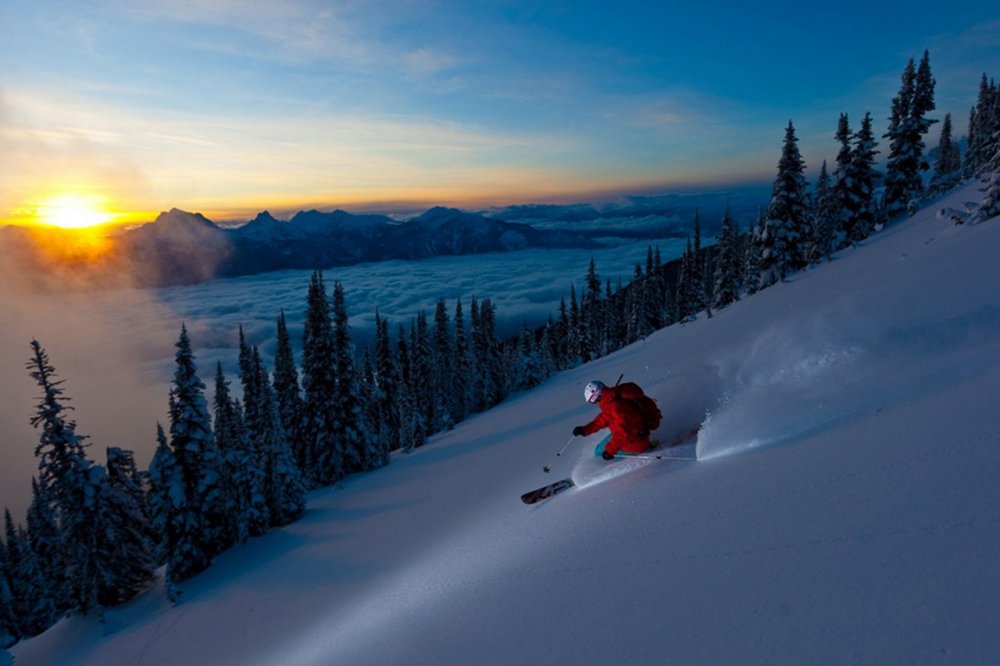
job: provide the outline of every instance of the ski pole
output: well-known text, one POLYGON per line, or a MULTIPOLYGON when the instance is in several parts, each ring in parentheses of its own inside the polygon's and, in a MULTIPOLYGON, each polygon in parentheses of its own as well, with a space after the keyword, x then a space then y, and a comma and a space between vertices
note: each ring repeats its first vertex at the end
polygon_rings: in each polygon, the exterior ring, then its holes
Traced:
MULTIPOLYGON (((556 457, 560 457, 561 455, 573 440, 575 437, 575 435, 570 437, 568 441, 563 446, 556 454, 556 457)), ((545 465, 542 470, 546 473, 550 472, 550 465, 545 465)))

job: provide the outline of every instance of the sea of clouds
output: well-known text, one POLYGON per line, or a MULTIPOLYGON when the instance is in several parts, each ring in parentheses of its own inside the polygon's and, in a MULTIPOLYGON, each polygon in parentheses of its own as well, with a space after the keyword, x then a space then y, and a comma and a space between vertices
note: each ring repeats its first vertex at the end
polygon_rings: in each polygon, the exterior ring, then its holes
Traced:
MULTIPOLYGON (((174 368, 174 348, 182 323, 188 327, 202 380, 211 385, 218 361, 236 386, 238 331, 242 325, 248 343, 259 346, 268 365, 274 354, 276 320, 283 310, 298 353, 311 271, 285 271, 157 289, 121 289, 39 293, 18 281, 16 269, 0 265, 4 286, 0 293, 0 309, 4 314, 4 325, 0 327, 0 371, 5 379, 0 388, 0 506, 8 506, 19 520, 27 503, 31 475, 38 469, 33 451, 39 439, 29 422, 40 394, 27 369, 31 339, 37 339, 47 351, 73 408, 79 434, 91 436, 91 458, 103 463, 105 446, 120 446, 134 450, 141 468, 148 464, 154 449, 156 422, 166 423, 169 384, 174 368)), ((391 261, 328 269, 323 274, 329 291, 337 280, 344 286, 354 344, 358 352, 372 339, 376 309, 389 323, 393 337, 423 309, 432 318, 437 300, 445 299, 450 317, 460 297, 467 320, 471 298, 489 298, 496 305, 499 334, 515 334, 525 322, 538 325, 557 313, 560 299, 569 297, 572 284, 581 295, 585 275, 592 257, 602 280, 626 284, 632 277, 637 264, 644 265, 650 243, 659 248, 664 262, 682 254, 685 240, 632 241, 601 239, 607 246, 597 250, 540 250, 407 261, 391 261)))

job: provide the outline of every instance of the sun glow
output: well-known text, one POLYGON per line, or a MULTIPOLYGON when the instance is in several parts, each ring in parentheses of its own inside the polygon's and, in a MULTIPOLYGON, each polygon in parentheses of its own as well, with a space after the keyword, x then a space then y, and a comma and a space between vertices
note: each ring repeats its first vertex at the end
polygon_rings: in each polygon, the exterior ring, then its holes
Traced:
POLYGON ((35 207, 34 216, 37 223, 66 229, 80 229, 103 225, 114 221, 116 216, 106 210, 104 198, 96 195, 85 195, 63 194, 46 198, 35 207))

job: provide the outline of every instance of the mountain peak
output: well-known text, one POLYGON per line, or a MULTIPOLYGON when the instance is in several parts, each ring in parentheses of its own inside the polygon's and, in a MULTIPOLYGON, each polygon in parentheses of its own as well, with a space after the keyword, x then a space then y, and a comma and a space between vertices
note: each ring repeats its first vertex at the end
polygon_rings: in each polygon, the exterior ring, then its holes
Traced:
POLYGON ((280 221, 273 217, 273 216, 269 211, 265 210, 257 214, 257 216, 250 222, 255 223, 264 224, 279 223, 280 221))
POLYGON ((174 227, 197 228, 207 228, 218 229, 217 225, 200 213, 191 213, 175 207, 166 212, 161 212, 153 223, 159 227, 169 226, 174 227))

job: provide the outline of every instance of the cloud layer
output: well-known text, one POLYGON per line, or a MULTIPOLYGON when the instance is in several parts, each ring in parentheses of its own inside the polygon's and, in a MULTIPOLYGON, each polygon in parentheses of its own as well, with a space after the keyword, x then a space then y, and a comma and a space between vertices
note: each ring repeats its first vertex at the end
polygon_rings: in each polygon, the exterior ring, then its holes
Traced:
MULTIPOLYGON (((210 385, 217 361, 222 363, 231 380, 236 380, 238 329, 242 325, 249 343, 259 346, 270 366, 274 349, 276 320, 284 309, 295 346, 299 347, 310 271, 286 271, 214 281, 199 285, 148 290, 126 289, 90 292, 40 294, 19 285, 8 271, 0 301, 5 323, 0 332, 0 426, 0 506, 9 506, 17 517, 22 515, 36 464, 33 453, 38 437, 28 423, 39 393, 26 371, 30 339, 37 338, 48 352, 75 410, 79 433, 92 437, 91 457, 102 461, 106 445, 135 449, 140 466, 148 465, 155 443, 155 423, 165 421, 175 342, 182 322, 189 328, 201 379, 210 385)), ((599 275, 615 284, 629 280, 637 263, 644 264, 649 241, 637 241, 597 250, 531 250, 513 253, 437 258, 415 262, 393 261, 333 269, 323 272, 329 289, 336 280, 344 285, 353 338, 359 349, 371 339, 376 307, 390 323, 394 338, 400 325, 407 327, 422 308, 431 317, 438 298, 446 299, 450 314, 461 297, 467 319, 470 298, 490 298, 497 307, 498 326, 503 334, 517 333, 523 321, 542 324, 575 283, 579 294, 591 256, 595 259, 599 275)), ((683 240, 658 241, 664 261, 683 251, 683 240)))

